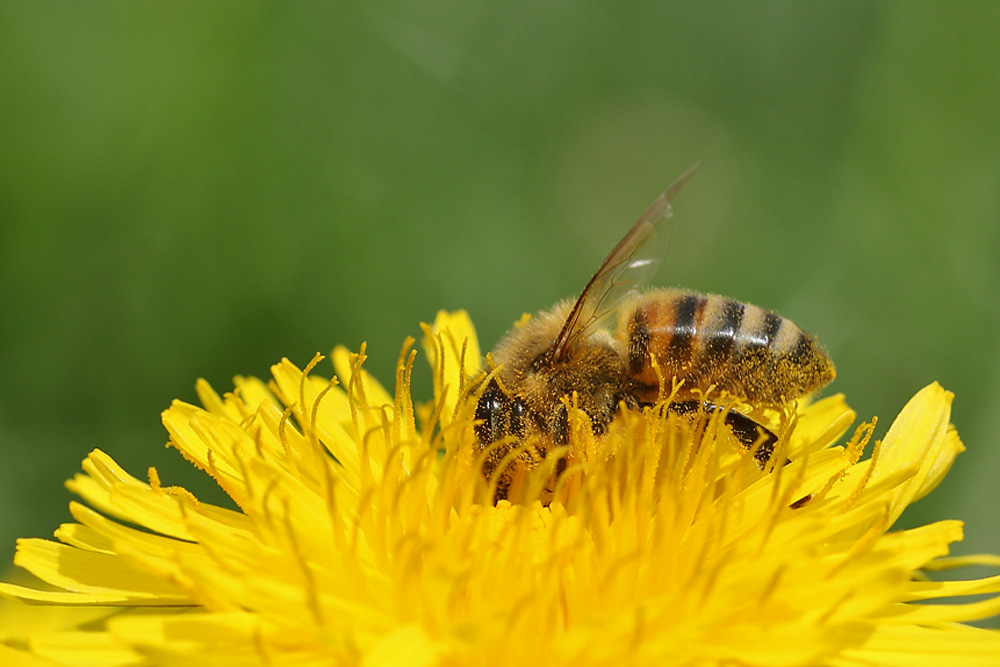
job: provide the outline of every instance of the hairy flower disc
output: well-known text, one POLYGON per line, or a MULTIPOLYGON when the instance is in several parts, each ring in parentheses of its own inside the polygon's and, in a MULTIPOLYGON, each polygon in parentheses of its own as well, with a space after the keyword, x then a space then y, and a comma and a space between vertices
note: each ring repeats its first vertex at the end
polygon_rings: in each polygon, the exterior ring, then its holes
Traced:
POLYGON ((220 397, 203 381, 196 386, 203 408, 176 401, 162 416, 174 448, 215 479, 236 505, 234 510, 203 503, 182 488, 163 486, 152 468, 146 481, 131 476, 103 452, 93 451, 68 487, 85 502, 70 504, 74 521, 56 530, 56 541, 21 539, 15 561, 49 586, 0 585, 0 595, 27 602, 89 607, 78 627, 33 630, 4 623, 3 643, 65 665, 410 665, 457 664, 642 665, 994 665, 1000 655, 1000 633, 961 624, 1000 613, 1000 577, 944 582, 925 574, 968 564, 1000 566, 997 557, 944 558, 963 532, 959 521, 944 521, 909 530, 889 531, 904 508, 936 487, 963 446, 949 423, 951 395, 934 383, 910 400, 870 457, 862 458, 874 426, 866 424, 847 434, 854 417, 839 395, 799 407, 764 472, 716 416, 681 418, 661 406, 621 413, 606 436, 594 437, 581 414, 571 414, 571 464, 557 479, 550 464, 525 472, 522 502, 493 504, 475 438, 468 380, 480 373, 478 344, 467 315, 441 313, 423 341, 434 371, 434 403, 415 407, 409 393, 414 352, 403 349, 392 394, 363 370, 364 353, 333 352, 334 380, 312 375, 318 357, 302 371, 286 359, 274 367, 271 382, 237 377, 235 391, 220 397), (986 596, 971 602, 945 599, 972 595, 986 596))

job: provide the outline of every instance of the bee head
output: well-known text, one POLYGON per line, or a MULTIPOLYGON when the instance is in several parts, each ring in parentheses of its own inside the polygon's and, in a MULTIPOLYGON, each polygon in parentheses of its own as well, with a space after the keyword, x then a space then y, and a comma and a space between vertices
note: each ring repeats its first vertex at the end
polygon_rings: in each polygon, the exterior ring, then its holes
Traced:
POLYGON ((488 382, 478 400, 475 415, 476 422, 475 431, 480 443, 485 446, 510 435, 521 441, 525 435, 525 420, 527 416, 527 409, 524 402, 519 397, 511 396, 503 390, 494 376, 488 382))

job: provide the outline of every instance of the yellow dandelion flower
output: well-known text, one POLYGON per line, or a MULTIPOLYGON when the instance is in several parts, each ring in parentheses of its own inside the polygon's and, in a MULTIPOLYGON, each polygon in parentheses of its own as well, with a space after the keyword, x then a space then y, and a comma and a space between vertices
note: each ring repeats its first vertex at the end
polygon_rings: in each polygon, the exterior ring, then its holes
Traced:
POLYGON ((70 504, 74 522, 59 527, 54 540, 19 540, 15 562, 45 583, 34 587, 2 583, 0 595, 24 602, 89 608, 76 626, 3 623, 0 640, 11 648, 63 665, 622 665, 1000 665, 1000 633, 963 624, 1000 613, 1000 576, 942 581, 937 572, 964 565, 1000 566, 997 556, 947 558, 950 544, 962 538, 961 522, 944 521, 908 530, 890 530, 904 508, 936 487, 963 446, 949 422, 951 395, 934 383, 917 393, 865 459, 872 425, 862 425, 845 438, 854 416, 839 395, 803 406, 776 448, 782 464, 763 472, 715 416, 692 424, 660 408, 627 411, 600 441, 583 428, 572 432, 582 460, 561 475, 549 502, 492 503, 474 438, 471 402, 460 400, 481 359, 475 334, 465 313, 440 315, 424 342, 434 368, 435 401, 415 408, 409 392, 414 353, 403 348, 392 393, 363 371, 364 353, 333 352, 336 379, 326 381, 286 360, 274 366, 270 383, 239 377, 233 392, 220 397, 203 381, 196 386, 203 408, 176 401, 162 416, 174 447, 218 482, 239 509, 204 504, 183 488, 164 486, 152 468, 144 480, 131 476, 102 451, 92 452, 68 487, 85 501, 70 504))

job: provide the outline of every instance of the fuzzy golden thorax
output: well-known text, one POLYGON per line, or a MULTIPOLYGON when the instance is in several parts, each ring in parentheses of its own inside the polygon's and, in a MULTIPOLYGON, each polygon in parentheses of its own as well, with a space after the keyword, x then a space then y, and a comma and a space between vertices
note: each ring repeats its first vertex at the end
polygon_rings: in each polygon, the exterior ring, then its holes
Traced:
POLYGON ((568 436, 567 407, 571 402, 590 417, 595 433, 604 433, 620 402, 627 397, 626 369, 619 342, 604 331, 599 330, 573 341, 560 358, 547 358, 572 306, 572 301, 565 301, 519 325, 506 335, 493 354, 493 361, 499 368, 497 375, 498 383, 513 403, 520 401, 525 412, 521 436, 546 438, 557 444, 565 444, 568 436))

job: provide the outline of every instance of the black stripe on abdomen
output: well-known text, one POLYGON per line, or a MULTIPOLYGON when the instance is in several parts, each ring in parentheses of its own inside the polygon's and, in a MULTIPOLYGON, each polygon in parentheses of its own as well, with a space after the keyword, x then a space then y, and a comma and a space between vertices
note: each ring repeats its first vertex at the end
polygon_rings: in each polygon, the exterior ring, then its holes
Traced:
POLYGON ((764 316, 764 324, 762 328, 763 336, 765 340, 764 347, 770 347, 774 341, 777 335, 783 321, 781 317, 772 311, 765 311, 764 316))
POLYGON ((720 299, 724 300, 721 310, 721 317, 714 331, 704 331, 704 345, 701 360, 705 367, 714 369, 728 362, 731 356, 736 337, 742 323, 744 312, 744 305, 740 302, 722 297, 707 297, 711 299, 720 299))
POLYGON ((693 343, 696 333, 696 323, 698 312, 706 300, 702 295, 688 294, 678 299, 674 306, 674 316, 671 331, 671 337, 665 351, 665 356, 669 364, 675 368, 681 368, 687 365, 691 360, 693 343))

